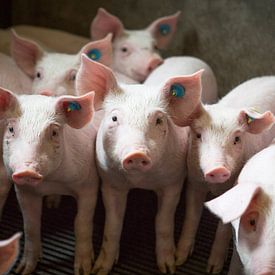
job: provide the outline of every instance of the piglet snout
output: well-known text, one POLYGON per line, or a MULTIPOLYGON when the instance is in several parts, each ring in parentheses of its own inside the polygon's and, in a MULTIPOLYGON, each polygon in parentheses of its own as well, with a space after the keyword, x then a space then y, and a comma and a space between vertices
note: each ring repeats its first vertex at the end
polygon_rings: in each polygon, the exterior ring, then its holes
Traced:
POLYGON ((43 180, 43 176, 37 172, 36 172, 32 170, 23 170, 25 171, 17 172, 13 173, 12 175, 12 179, 15 183, 19 185, 26 184, 35 185, 39 183, 43 180))
POLYGON ((146 171, 150 169, 152 165, 152 164, 151 160, 149 156, 142 152, 137 151, 127 155, 123 160, 122 163, 123 168, 126 170, 133 170, 146 171))
POLYGON ((163 60, 159 57, 155 57, 151 59, 148 63, 147 70, 147 74, 151 73, 153 70, 163 63, 163 60))
POLYGON ((231 173, 228 169, 223 166, 221 166, 216 168, 215 168, 211 170, 204 174, 204 177, 207 182, 212 183, 223 183, 229 179, 231 175, 231 173))

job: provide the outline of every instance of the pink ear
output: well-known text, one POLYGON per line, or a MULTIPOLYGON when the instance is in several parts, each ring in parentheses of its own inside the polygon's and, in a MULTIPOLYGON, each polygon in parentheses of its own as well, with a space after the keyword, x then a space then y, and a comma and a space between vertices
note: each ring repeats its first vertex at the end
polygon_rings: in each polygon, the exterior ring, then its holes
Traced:
POLYGON ((90 91, 95 91, 95 109, 98 110, 101 106, 104 99, 109 90, 116 90, 118 87, 116 80, 111 70, 107 67, 99 63, 93 61, 89 59, 86 55, 82 55, 80 68, 77 74, 76 81, 76 90, 79 95, 85 94, 90 91))
POLYGON ((122 23, 119 18, 109 13, 104 9, 103 8, 99 8, 96 16, 92 22, 90 27, 90 31, 91 37, 94 40, 102 39, 104 37, 109 33, 113 33, 113 39, 116 37, 121 36, 124 31, 124 27, 122 23))
POLYGON ((82 53, 87 55, 89 58, 93 60, 101 63, 108 66, 111 65, 112 61, 112 41, 111 43, 112 38, 112 34, 108 34, 104 39, 99 40, 86 44, 80 51, 79 55, 81 56, 82 53))
POLYGON ((157 43, 157 47, 160 49, 165 49, 169 43, 177 29, 177 25, 178 17, 180 16, 181 12, 179 11, 174 14, 170 16, 162 17, 158 19, 151 23, 151 24, 147 29, 153 36, 156 39, 157 43))
POLYGON ((205 203, 206 207, 217 216, 222 219, 223 223, 228 223, 238 218, 244 214, 253 198, 260 192, 261 188, 255 184, 251 183, 242 183, 238 184, 222 195, 210 201, 205 203))
POLYGON ((17 33, 13 30, 12 29, 11 44, 11 54, 14 59, 19 67, 27 74, 31 77, 33 78, 35 73, 35 66, 38 59, 43 55, 43 51, 41 47, 33 41, 28 40, 23 38, 16 34, 17 33))
POLYGON ((91 119, 93 115, 94 111, 93 105, 94 99, 94 92, 91 92, 79 97, 71 96, 63 96, 59 98, 56 105, 57 111, 58 113, 62 113, 65 116, 67 124, 74 128, 79 129, 85 126, 91 119))
POLYGON ((15 114, 14 113, 19 105, 16 97, 12 92, 1 87, 0 88, 0 119, 6 118, 13 114, 15 114))
POLYGON ((201 88, 202 90, 201 83, 201 76, 204 70, 200 70, 192 75, 187 76, 175 77, 170 78, 165 84, 162 90, 166 99, 169 104, 169 109, 170 115, 176 125, 180 126, 185 126, 189 125, 190 117, 194 112, 199 105, 200 107, 201 88))
POLYGON ((239 115, 238 119, 240 124, 244 126, 247 131, 253 134, 258 134, 267 129, 268 129, 274 124, 275 120, 274 116, 272 112, 268 111, 262 114, 252 109, 248 109, 246 110, 242 110, 239 115))
POLYGON ((0 241, 0 274, 3 274, 7 272, 15 262, 19 252, 19 240, 21 236, 21 233, 18 233, 9 239, 4 241, 0 241))

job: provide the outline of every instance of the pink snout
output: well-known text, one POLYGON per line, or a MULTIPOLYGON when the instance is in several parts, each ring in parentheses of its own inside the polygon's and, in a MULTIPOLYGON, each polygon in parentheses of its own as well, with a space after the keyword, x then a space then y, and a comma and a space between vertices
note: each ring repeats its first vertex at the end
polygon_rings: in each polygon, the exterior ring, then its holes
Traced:
POLYGON ((132 153, 128 154, 124 159, 123 158, 122 165, 125 170, 133 170, 146 171, 150 169, 152 165, 151 159, 144 153, 142 152, 137 152, 139 151, 132 153))
POLYGON ((163 60, 159 57, 155 57, 150 60, 149 61, 147 67, 147 74, 149 74, 156 68, 163 63, 163 60))
POLYGON ((39 183, 43 180, 43 176, 40 174, 34 171, 30 170, 23 170, 25 171, 17 172, 12 174, 12 179, 16 184, 21 185, 26 184, 35 185, 39 183))
POLYGON ((211 170, 204 174, 204 177, 207 182, 212 183, 223 183, 229 179, 231 175, 231 172, 226 168, 222 166, 215 168, 211 170))

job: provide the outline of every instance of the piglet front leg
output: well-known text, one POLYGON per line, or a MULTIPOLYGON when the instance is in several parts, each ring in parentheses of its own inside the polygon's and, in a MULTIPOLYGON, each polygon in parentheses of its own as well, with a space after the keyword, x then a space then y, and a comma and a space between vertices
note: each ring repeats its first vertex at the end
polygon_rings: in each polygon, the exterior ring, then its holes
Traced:
POLYGON ((127 198, 128 190, 120 190, 110 186, 106 183, 103 182, 102 189, 102 193, 106 216, 105 219, 105 226, 104 231, 103 242, 100 253, 97 259, 94 267, 92 272, 99 275, 103 275, 108 274, 112 267, 114 263, 118 260, 119 250, 119 245, 123 223, 124 216, 127 202, 127 198))
POLYGON ((156 250, 158 267, 163 274, 168 272, 173 274, 176 270, 175 265, 175 254, 174 231, 174 219, 176 209, 180 196, 181 192, 182 184, 175 184, 164 188, 164 189, 157 191, 158 199, 158 210, 155 223, 156 229, 156 250))
POLYGON ((8 179, 7 175, 6 170, 2 162, 1 160, 0 165, 0 220, 2 216, 2 212, 7 198, 10 190, 12 186, 12 184, 8 179))
POLYGON ((23 215, 24 225, 25 242, 24 249, 24 253, 19 265, 15 271, 23 275, 32 273, 35 269, 38 261, 41 256, 42 252, 41 243, 41 232, 40 234, 41 226, 41 219, 42 201, 42 197, 32 193, 16 188, 17 198, 23 215))
POLYGON ((209 259, 208 258, 208 263, 207 272, 209 273, 213 273, 215 274, 221 272, 222 269, 227 256, 228 249, 231 238, 232 237, 231 224, 223 224, 220 220, 216 231, 214 243, 213 243, 209 259))
POLYGON ((82 188, 81 193, 77 194, 78 211, 75 220, 75 232, 76 240, 75 257, 75 261, 74 265, 75 275, 81 274, 86 275, 90 274, 92 263, 94 260, 94 254, 92 242, 93 223, 93 219, 96 202, 97 196, 97 186, 95 186, 92 189, 82 188))
POLYGON ((181 265, 187 260, 188 256, 192 254, 196 235, 200 220, 203 208, 203 204, 207 194, 207 190, 202 188, 202 190, 193 187, 189 181, 187 182, 186 199, 186 210, 184 221, 180 238, 178 244, 176 254, 176 265, 181 265))

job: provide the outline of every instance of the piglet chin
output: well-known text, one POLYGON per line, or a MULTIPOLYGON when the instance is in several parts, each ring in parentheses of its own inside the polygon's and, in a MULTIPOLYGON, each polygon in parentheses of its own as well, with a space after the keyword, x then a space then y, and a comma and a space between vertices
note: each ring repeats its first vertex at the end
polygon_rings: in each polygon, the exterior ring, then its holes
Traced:
POLYGON ((30 185, 34 186, 37 185, 42 182, 43 178, 43 176, 37 172, 36 172, 32 170, 24 170, 22 171, 13 173, 12 176, 12 180, 18 185, 30 185))

